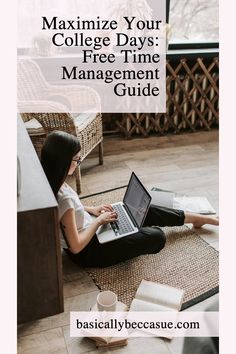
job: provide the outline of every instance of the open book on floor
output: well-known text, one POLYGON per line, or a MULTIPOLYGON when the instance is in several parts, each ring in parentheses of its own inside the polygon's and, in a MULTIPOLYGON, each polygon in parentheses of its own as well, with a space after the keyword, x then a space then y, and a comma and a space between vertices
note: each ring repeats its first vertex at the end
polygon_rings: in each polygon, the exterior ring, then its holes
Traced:
POLYGON ((91 336, 90 339, 94 340, 96 345, 97 348, 101 348, 114 347, 126 346, 128 343, 127 338, 114 337, 109 339, 108 341, 103 341, 99 339, 98 340, 94 338, 94 339, 91 336))
POLYGON ((170 208, 180 209, 185 211, 190 212, 202 214, 215 214, 216 212, 206 197, 202 196, 192 196, 180 195, 175 193, 171 191, 165 190, 155 187, 154 187, 149 191, 152 197, 152 201, 151 202, 153 205, 162 206, 170 208))
MULTIPOLYGON (((86 337, 94 341, 97 348, 116 347, 122 346, 126 346, 128 342, 127 343, 127 338, 119 337, 96 337, 88 336, 86 337)), ((116 311, 123 312, 123 311, 127 311, 127 305, 119 301, 117 303, 116 311)), ((96 303, 92 308, 91 311, 98 311, 96 303)))
MULTIPOLYGON (((135 317, 134 313, 140 312, 154 312, 158 313, 155 318, 160 318, 160 312, 162 312, 164 316, 164 320, 168 322, 168 314, 171 315, 172 322, 176 321, 178 312, 180 311, 183 302, 184 290, 176 288, 166 285, 149 281, 143 280, 142 281, 139 286, 134 299, 133 300, 130 307, 130 313, 135 321, 135 317), (163 313, 166 312, 166 315, 163 313)), ((163 331, 162 329, 155 331, 154 336, 164 337, 170 339, 173 337, 174 328, 163 331)), ((144 332, 147 331, 150 333, 153 331, 150 329, 143 329, 144 332)))
POLYGON ((144 280, 143 279, 139 286, 134 299, 133 300, 130 307, 130 311, 174 311, 178 312, 181 308, 184 294, 184 290, 172 287, 168 285, 153 282, 144 280))

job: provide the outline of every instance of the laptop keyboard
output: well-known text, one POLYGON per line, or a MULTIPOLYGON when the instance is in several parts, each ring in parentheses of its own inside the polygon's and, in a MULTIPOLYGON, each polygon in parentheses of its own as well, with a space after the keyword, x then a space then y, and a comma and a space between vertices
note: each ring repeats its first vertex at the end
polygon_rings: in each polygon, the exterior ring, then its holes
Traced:
POLYGON ((115 222, 111 223, 111 225, 115 233, 120 235, 134 231, 134 229, 132 225, 126 215, 124 211, 122 206, 119 204, 115 205, 113 205, 113 209, 117 212, 118 216, 118 220, 115 222))

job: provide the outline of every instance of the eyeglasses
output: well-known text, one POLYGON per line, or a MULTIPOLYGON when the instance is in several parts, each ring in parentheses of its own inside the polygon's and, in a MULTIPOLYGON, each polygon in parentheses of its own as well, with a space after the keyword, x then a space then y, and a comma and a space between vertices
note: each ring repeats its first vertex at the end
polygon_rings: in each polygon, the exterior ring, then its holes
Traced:
POLYGON ((71 160, 77 163, 77 167, 78 166, 82 163, 82 160, 80 156, 79 159, 73 159, 71 160))

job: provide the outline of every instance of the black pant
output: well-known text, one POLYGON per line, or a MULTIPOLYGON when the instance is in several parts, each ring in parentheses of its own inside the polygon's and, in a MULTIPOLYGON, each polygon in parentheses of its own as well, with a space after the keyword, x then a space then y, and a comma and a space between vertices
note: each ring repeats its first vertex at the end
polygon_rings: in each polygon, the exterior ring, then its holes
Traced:
POLYGON ((166 238, 164 232, 157 226, 179 226, 184 224, 184 211, 172 209, 151 205, 147 214, 143 227, 137 233, 126 236, 117 240, 102 244, 99 243, 97 238, 95 235, 87 246, 82 251, 77 254, 73 254, 67 249, 65 249, 66 252, 74 262, 83 267, 104 267, 116 264, 120 262, 133 258, 140 255, 157 253, 165 246, 166 238))

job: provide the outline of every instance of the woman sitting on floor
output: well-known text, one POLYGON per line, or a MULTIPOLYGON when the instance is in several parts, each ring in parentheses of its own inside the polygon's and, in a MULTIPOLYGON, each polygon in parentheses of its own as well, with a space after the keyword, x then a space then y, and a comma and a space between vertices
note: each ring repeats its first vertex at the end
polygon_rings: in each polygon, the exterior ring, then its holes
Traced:
POLYGON ((208 216, 184 212, 185 211, 161 207, 151 205, 145 219, 143 227, 137 233, 129 235, 111 242, 100 244, 96 236, 96 232, 100 226, 117 220, 117 215, 110 204, 91 207, 83 206, 76 192, 68 185, 65 182, 67 175, 72 175, 77 165, 81 162, 80 155, 81 146, 79 140, 74 136, 61 131, 54 131, 47 137, 41 153, 41 162, 46 175, 58 202, 59 212, 59 219, 67 246, 64 251, 70 256, 70 258, 80 266, 89 267, 104 267, 112 265, 140 255, 156 253, 160 251, 165 246, 166 238, 164 233, 158 226, 179 226, 185 223, 191 223, 196 227, 200 227, 205 224, 209 224, 218 225, 218 218, 212 216, 208 216), (96 216, 95 221, 89 214, 96 216))

